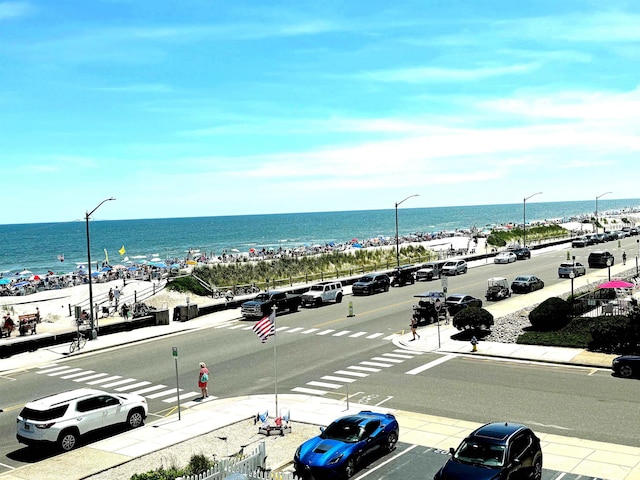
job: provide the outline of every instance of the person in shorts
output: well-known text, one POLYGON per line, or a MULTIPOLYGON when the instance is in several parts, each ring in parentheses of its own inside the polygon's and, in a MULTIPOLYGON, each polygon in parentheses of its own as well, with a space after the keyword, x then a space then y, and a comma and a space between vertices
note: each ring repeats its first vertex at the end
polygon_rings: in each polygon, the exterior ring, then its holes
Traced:
POLYGON ((202 399, 207 398, 208 396, 208 391, 209 371, 206 366, 205 362, 200 362, 200 368, 198 380, 198 386, 201 390, 202 395, 202 399))

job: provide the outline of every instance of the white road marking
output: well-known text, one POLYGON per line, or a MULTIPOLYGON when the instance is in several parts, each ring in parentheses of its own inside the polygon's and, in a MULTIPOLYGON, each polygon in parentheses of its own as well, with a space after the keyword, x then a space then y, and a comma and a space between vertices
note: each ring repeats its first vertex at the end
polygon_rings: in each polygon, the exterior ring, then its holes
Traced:
POLYGON ((101 383, 113 381, 119 379, 123 377, 119 376, 111 376, 109 377, 100 379, 89 382, 86 383, 89 385, 97 385, 101 383))
POLYGON ((359 363, 362 365, 365 365, 377 367, 382 367, 387 368, 392 366, 392 364, 389 364, 377 362, 364 361, 359 363))
POLYGON ((374 339, 379 337, 385 334, 381 333, 375 333, 365 337, 368 339, 374 339))
POLYGON ((445 362, 457 357, 457 355, 447 355, 433 361, 411 370, 404 373, 410 375, 415 375, 438 365, 445 362))
MULTIPOLYGON (((180 396, 180 400, 196 396, 201 395, 200 393, 192 392, 189 392, 185 393, 181 393, 180 396)), ((164 399, 163 402, 168 403, 174 403, 178 401, 178 396, 176 395, 175 397, 167 398, 169 399, 164 399)))
POLYGON ((104 388, 109 388, 115 386, 122 385, 126 383, 136 382, 135 381, 137 380, 133 378, 127 378, 129 379, 125 379, 114 382, 104 385, 101 386, 104 388))
POLYGON ((300 333, 307 334, 312 333, 317 331, 320 330, 316 328, 313 328, 306 330, 300 333))
POLYGON ((369 376, 369 374, 358 372, 349 371, 343 370, 339 370, 334 372, 334 373, 342 375, 349 375, 358 377, 363 378, 369 376))
POLYGON ((350 335, 350 338, 357 338, 365 335, 369 332, 365 332, 361 331, 354 334, 350 335))
POLYGON ((390 358, 380 357, 374 357, 370 359, 372 360, 386 362, 390 362, 396 364, 405 362, 402 360, 390 358))
POLYGON ((306 384, 311 386, 335 389, 341 388, 343 385, 331 383, 314 381, 311 381, 306 383, 306 384))
POLYGON ((329 330, 325 330, 317 334, 320 335, 326 335, 330 333, 336 331, 333 329, 327 329, 329 330))
POLYGON ((302 387, 296 387, 291 390, 293 391, 303 393, 307 393, 307 394, 323 396, 328 392, 320 390, 306 388, 302 387))
POLYGON ((132 392, 130 393, 141 395, 157 390, 164 388, 168 388, 164 385, 160 384, 158 385, 154 385, 150 387, 132 392))
MULTIPOLYGON (((98 373, 96 374, 95 374, 79 378, 76 378, 72 381, 77 382, 85 382, 89 380, 93 380, 99 378, 101 378, 107 375, 106 373, 98 373)), ((90 372, 86 372, 84 373, 88 373, 90 372)))
POLYGON ((340 382, 351 383, 356 381, 355 379, 351 378, 340 377, 328 375, 326 376, 321 377, 322 380, 330 380, 340 382))
POLYGON ((119 392, 122 392, 152 384, 148 381, 142 381, 137 383, 129 385, 124 386, 116 389, 115 390, 119 392))
MULTIPOLYGON (((147 396, 147 398, 152 399, 154 399, 173 394, 176 394, 177 391, 176 388, 173 388, 168 390, 157 393, 150 395, 147 396)), ((183 388, 178 391, 183 392, 183 388)))
POLYGON ((374 372, 378 372, 382 369, 373 368, 369 367, 357 366, 350 366, 346 368, 357 370, 360 370, 370 372, 376 373, 374 372))
POLYGON ((338 337, 346 335, 352 332, 350 331, 341 331, 334 334, 333 335, 334 337, 338 337))

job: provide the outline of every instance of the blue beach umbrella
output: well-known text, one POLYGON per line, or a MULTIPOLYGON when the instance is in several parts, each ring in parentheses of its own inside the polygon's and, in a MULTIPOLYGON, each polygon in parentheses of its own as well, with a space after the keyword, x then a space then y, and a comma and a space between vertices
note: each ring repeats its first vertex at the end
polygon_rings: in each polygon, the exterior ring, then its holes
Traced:
POLYGON ((20 287, 28 285, 30 285, 30 283, 26 281, 22 281, 17 283, 13 286, 18 287, 20 287))
POLYGON ((8 283, 10 283, 10 279, 6 278, 0 278, 0 285, 10 284, 8 283))

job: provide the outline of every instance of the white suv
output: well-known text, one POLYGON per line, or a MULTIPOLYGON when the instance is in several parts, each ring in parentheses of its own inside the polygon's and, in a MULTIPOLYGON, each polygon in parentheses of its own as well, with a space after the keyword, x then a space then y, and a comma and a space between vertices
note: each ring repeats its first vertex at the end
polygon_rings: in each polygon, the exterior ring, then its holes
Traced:
POLYGON ((324 303, 330 302, 341 303, 343 295, 342 283, 338 281, 326 281, 311 286, 309 290, 302 295, 301 304, 303 307, 316 306, 320 306, 324 303))
POLYGON ((467 273, 467 269, 468 269, 466 261, 462 260, 454 260, 450 261, 447 261, 442 268, 441 274, 446 275, 456 275, 463 274, 467 273))
POLYGON ((76 447, 81 436, 93 431, 118 424, 126 424, 133 429, 142 425, 148 414, 146 398, 135 394, 111 394, 103 391, 91 389, 78 389, 49 396, 27 403, 17 418, 17 440, 27 445, 35 445, 43 443, 57 444, 63 451, 69 451, 76 447))

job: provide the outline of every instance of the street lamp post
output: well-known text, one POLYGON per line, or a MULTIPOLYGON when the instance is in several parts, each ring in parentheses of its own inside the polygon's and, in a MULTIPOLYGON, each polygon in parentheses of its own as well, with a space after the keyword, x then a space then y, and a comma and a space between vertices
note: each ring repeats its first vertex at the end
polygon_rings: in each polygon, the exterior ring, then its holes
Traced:
POLYGON ((598 231, 598 199, 607 194, 613 193, 611 192, 605 192, 600 195, 596 196, 595 203, 595 232, 597 235, 598 231))
POLYGON ((396 253, 397 267, 399 268, 400 267, 399 256, 399 240, 398 217, 398 206, 410 198, 419 196, 418 194, 414 194, 407 197, 400 201, 395 203, 395 216, 396 238, 396 253))
POLYGON ((97 332, 95 329, 95 323, 93 299, 91 269, 90 240, 89 220, 91 215, 104 203, 108 201, 116 200, 113 196, 104 200, 88 213, 87 211, 85 216, 86 224, 87 253, 88 263, 88 272, 89 294, 90 330, 91 332, 90 339, 94 340, 97 336, 97 332))
POLYGON ((527 248, 526 247, 526 201, 533 197, 537 195, 542 194, 542 192, 537 192, 523 199, 523 247, 527 248))

